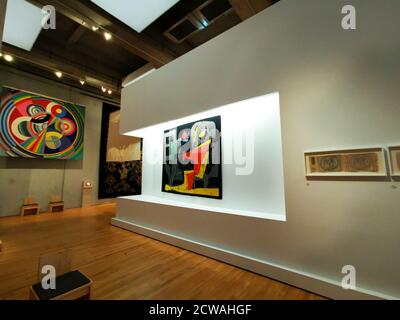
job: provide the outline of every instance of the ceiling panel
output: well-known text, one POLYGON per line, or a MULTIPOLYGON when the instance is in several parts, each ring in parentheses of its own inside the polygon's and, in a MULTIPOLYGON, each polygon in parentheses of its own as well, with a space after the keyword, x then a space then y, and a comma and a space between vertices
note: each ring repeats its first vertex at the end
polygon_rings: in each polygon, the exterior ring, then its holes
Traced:
POLYGON ((5 23, 3 37, 2 41, 15 46, 30 51, 42 29, 41 22, 44 16, 42 13, 41 9, 23 0, 8 0, 7 5, 5 23))
POLYGON ((147 1, 139 0, 91 0, 91 1, 136 31, 141 32, 165 12, 178 2, 180 0, 145 0, 147 1))

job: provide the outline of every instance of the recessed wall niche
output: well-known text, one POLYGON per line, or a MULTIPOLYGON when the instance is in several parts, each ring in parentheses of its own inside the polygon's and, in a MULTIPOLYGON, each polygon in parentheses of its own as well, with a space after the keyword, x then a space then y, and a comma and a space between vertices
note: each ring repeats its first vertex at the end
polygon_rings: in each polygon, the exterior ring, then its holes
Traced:
POLYGON ((273 93, 214 108, 207 111, 125 133, 129 135, 143 137, 142 196, 128 196, 123 199, 150 202, 168 205, 174 205, 187 208, 195 208, 207 211, 227 213, 283 221, 286 215, 284 188, 279 93, 273 93), (221 159, 222 185, 223 195, 222 199, 187 196, 180 194, 163 192, 161 187, 164 150, 164 135, 166 131, 186 123, 195 123, 202 119, 208 119, 220 116, 221 140, 221 159))

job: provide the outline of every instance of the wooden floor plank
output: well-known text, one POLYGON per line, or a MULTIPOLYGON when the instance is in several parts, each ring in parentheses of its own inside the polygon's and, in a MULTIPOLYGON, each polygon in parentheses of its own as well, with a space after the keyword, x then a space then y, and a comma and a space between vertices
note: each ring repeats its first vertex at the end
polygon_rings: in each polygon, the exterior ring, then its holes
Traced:
POLYGON ((104 204, 82 209, 71 209, 60 213, 42 214, 34 216, 0 218, 0 238, 3 242, 3 250, 0 254, 0 299, 27 299, 29 287, 36 281, 38 260, 41 254, 63 249, 70 249, 73 268, 81 270, 93 280, 92 299, 303 299, 307 300, 324 299, 319 296, 279 282, 185 250, 112 226, 109 221, 115 214, 115 204, 104 204))

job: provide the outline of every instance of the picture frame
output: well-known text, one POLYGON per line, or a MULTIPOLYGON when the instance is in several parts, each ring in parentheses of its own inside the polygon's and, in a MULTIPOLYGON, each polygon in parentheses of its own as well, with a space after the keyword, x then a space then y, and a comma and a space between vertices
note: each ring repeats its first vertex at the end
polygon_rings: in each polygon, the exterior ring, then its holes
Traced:
POLYGON ((163 156, 162 177, 161 192, 170 193, 182 195, 216 199, 222 200, 222 173, 221 156, 222 152, 221 141, 221 116, 215 116, 204 119, 200 119, 196 121, 180 125, 174 128, 164 130, 163 145, 163 156))
POLYGON ((400 177, 400 145, 396 145, 398 146, 390 146, 388 147, 389 159, 390 169, 390 173, 392 177, 400 177))
POLYGON ((388 173, 387 169, 385 151, 383 147, 377 147, 375 148, 359 148, 338 150, 320 151, 305 152, 304 156, 305 162, 306 177, 386 177, 388 173))

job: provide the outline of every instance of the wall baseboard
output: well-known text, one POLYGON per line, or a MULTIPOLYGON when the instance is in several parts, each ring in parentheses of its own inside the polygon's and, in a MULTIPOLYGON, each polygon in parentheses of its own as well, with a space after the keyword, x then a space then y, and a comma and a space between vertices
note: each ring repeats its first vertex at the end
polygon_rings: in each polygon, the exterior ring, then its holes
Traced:
POLYGON ((344 290, 339 283, 326 278, 281 266, 226 250, 184 238, 174 235, 117 218, 113 218, 110 224, 178 247, 206 256, 259 274, 303 289, 329 298, 342 300, 345 299, 360 299, 367 300, 384 299, 393 300, 398 298, 386 295, 382 293, 360 288, 353 290, 344 290))

